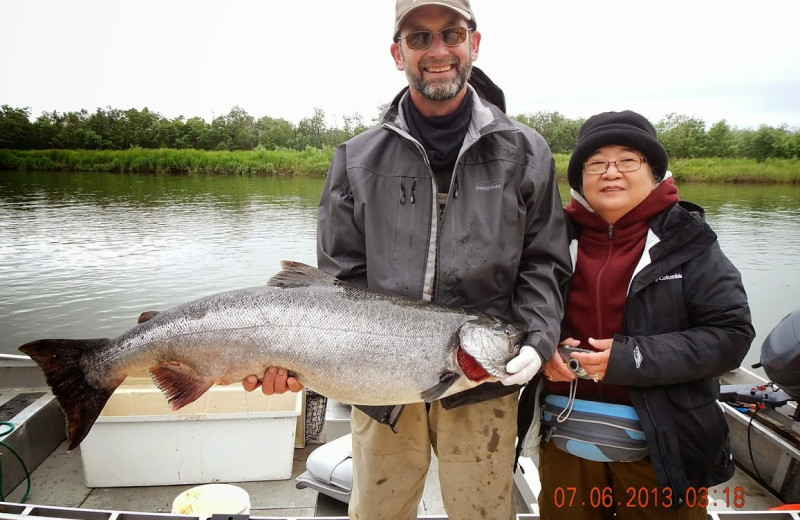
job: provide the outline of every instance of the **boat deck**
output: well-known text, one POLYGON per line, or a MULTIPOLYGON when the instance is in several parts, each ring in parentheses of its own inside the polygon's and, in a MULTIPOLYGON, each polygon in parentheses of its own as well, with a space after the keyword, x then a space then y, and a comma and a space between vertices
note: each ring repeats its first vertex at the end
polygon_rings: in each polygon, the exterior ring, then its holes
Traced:
MULTIPOLYGON (((191 486, 186 485, 174 486, 91 488, 85 487, 80 447, 68 453, 64 443, 31 474, 31 491, 26 503, 61 508, 76 508, 94 510, 141 512, 156 514, 170 514, 174 497, 191 486)), ((249 492, 251 504, 250 516, 274 519, 337 517, 346 518, 346 505, 309 488, 297 489, 294 479, 306 470, 305 463, 308 456, 320 444, 308 444, 303 448, 295 448, 291 479, 285 480, 233 483, 249 492)), ((435 471, 429 475, 419 512, 420 517, 443 518, 445 514, 439 492, 435 471)), ((27 485, 23 482, 6 499, 13 504, 24 495, 27 485)), ((527 512, 528 508, 517 491, 515 498, 520 512, 527 512)), ((0 519, 3 512, 0 506, 0 519)))
MULTIPOLYGON (((0 520, 24 520, 28 517, 61 518, 74 520, 173 520, 180 517, 171 514, 173 499, 192 485, 132 487, 86 487, 80 447, 67 453, 65 443, 57 440, 54 448, 41 455, 42 461, 31 473, 32 487, 24 504, 19 503, 26 492, 27 483, 23 482, 5 496, 6 502, 0 502, 0 520)), ((346 518, 346 504, 307 488, 299 489, 294 480, 306 470, 306 458, 321 444, 309 443, 303 447, 294 449, 291 479, 233 483, 247 490, 251 500, 250 517, 264 519, 346 518)), ((740 464, 733 479, 710 492, 709 518, 720 520, 773 519, 800 520, 799 512, 767 510, 783 504, 782 500, 749 476, 745 469, 749 464, 740 464)), ((515 477, 514 499, 519 520, 539 518, 535 498, 539 490, 538 472, 529 459, 524 459, 515 477)), ((419 518, 446 519, 439 490, 434 458, 434 466, 428 476, 422 502, 418 511, 419 518)), ((56 431, 63 438, 63 418, 59 417, 55 422, 49 417, 44 424, 28 420, 26 435, 33 439, 33 446, 47 444, 39 439, 46 430, 56 431)), ((329 408, 323 433, 339 436, 347 408, 333 403, 329 408)), ((8 478, 13 472, 18 462, 0 451, 2 465, 8 478)), ((27 410, 9 412, 21 417, 48 399, 31 399, 27 410)), ((147 446, 141 445, 141 456, 148 457, 147 446)), ((36 410, 38 417, 51 405, 36 410)), ((253 464, 268 464, 270 461, 254 461, 253 464)), ((4 405, 0 389, 0 409, 4 405)))
MULTIPOLYGON (((17 519, 22 516, 38 516, 87 520, 111 520, 122 512, 133 512, 140 517, 134 520, 158 520, 165 516, 171 520, 176 517, 171 514, 172 500, 189 486, 173 486, 90 488, 85 486, 79 448, 68 453, 63 444, 32 473, 32 486, 26 504, 36 504, 24 515, 22 506, 12 511, 0 503, 0 517, 17 519)), ((318 518, 346 518, 346 505, 310 489, 297 489, 294 479, 305 471, 305 459, 319 444, 309 444, 305 447, 295 449, 292 478, 288 480, 235 483, 249 493, 251 502, 250 517, 279 520, 318 518)), ((711 495, 716 500, 709 508, 712 518, 744 520, 749 518, 786 519, 800 520, 800 516, 791 512, 764 512, 769 508, 781 505, 781 501, 767 491, 741 470, 725 486, 729 488, 727 499, 733 501, 736 488, 740 489, 742 501, 725 505, 726 496, 720 489, 711 495)), ((419 518, 446 519, 434 472, 430 473, 419 512, 419 518)), ((539 518, 535 504, 530 508, 525 502, 522 491, 518 488, 515 493, 519 520, 539 518)), ((24 482, 7 497, 7 502, 14 503, 22 497, 26 490, 24 482)), ((133 520, 128 513, 123 520, 133 520)))

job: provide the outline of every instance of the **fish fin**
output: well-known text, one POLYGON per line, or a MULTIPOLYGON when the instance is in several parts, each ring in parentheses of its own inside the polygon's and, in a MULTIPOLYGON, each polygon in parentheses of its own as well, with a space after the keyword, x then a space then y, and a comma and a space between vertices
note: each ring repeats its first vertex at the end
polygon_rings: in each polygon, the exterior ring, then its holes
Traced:
POLYGON ((142 324, 151 319, 161 311, 146 311, 142 313, 141 313, 139 317, 138 316, 137 324, 142 324))
POLYGON ((97 388, 88 381, 85 373, 81 366, 81 360, 86 352, 103 347, 108 343, 107 339, 72 340, 64 339, 42 339, 22 345, 19 349, 33 359, 44 373, 45 378, 65 416, 68 445, 68 451, 77 447, 87 435, 112 393, 125 379, 109 380, 107 387, 97 388))
POLYGON ((167 397, 174 412, 193 402, 206 392, 214 384, 198 377, 197 373, 186 365, 176 362, 155 366, 149 370, 156 385, 167 397))
POLYGON ((267 284, 271 286, 282 288, 289 288, 306 287, 311 285, 324 283, 329 284, 339 282, 337 278, 317 268, 298 262, 285 260, 281 262, 282 270, 272 277, 267 284))
POLYGON ((444 394, 458 379, 461 376, 455 372, 448 371, 441 373, 438 384, 428 389, 421 392, 420 396, 423 401, 428 402, 434 401, 444 394))

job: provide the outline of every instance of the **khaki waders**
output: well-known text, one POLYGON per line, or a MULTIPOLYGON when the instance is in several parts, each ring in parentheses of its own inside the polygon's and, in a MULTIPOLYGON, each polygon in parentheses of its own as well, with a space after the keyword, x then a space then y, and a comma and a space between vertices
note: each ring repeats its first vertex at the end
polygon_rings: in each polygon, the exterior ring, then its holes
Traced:
POLYGON ((394 432, 387 426, 376 421, 354 407, 351 416, 354 485, 349 507, 350 518, 361 520, 411 520, 417 518, 417 508, 422 496, 432 448, 438 459, 439 480, 445 509, 450 520, 511 519, 516 516, 512 493, 518 394, 513 393, 507 396, 445 410, 438 401, 431 403, 429 412, 424 403, 406 405, 394 432))

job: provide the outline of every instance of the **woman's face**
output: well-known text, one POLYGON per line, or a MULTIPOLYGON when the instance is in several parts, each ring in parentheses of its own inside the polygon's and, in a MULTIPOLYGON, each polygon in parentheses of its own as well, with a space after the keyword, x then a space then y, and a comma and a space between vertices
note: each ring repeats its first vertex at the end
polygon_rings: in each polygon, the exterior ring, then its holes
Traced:
POLYGON ((590 155, 584 163, 582 178, 582 194, 597 214, 609 223, 613 224, 644 200, 657 185, 649 165, 641 152, 621 145, 609 145, 600 148, 590 155), (601 171, 605 165, 592 163, 610 163, 605 173, 596 174, 586 173, 593 166, 601 171), (624 170, 635 167, 638 160, 642 163, 633 171, 620 172, 616 164, 628 164, 620 167, 624 170))

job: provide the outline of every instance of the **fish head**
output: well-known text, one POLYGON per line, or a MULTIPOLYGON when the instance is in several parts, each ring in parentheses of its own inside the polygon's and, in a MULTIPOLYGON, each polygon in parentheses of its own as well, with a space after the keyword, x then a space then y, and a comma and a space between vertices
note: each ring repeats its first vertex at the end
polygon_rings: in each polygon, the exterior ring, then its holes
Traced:
POLYGON ((458 363, 460 367, 470 379, 475 380, 479 378, 471 374, 476 374, 475 367, 470 367, 471 362, 464 355, 468 355, 481 368, 490 376, 497 378, 503 378, 510 375, 506 370, 506 364, 519 353, 522 342, 526 335, 525 331, 515 325, 492 316, 482 315, 466 322, 459 328, 459 342, 458 363))

